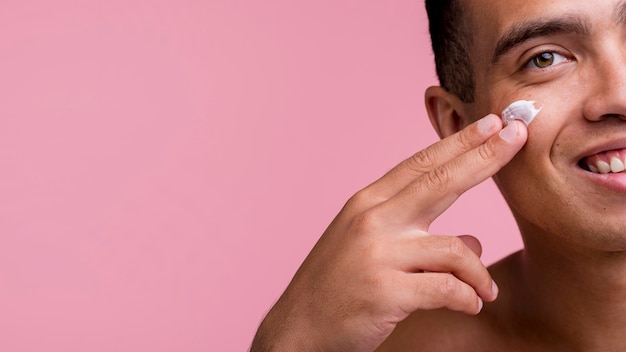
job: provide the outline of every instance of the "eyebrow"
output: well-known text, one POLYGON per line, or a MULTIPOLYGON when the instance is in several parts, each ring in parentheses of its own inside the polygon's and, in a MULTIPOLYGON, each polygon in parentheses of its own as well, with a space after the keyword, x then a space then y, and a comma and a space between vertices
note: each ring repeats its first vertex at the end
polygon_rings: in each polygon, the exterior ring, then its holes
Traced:
POLYGON ((616 18, 616 22, 619 24, 625 25, 626 23, 626 1, 622 1, 616 5, 616 12, 615 10, 616 18))
MULTIPOLYGON (((529 40, 540 37, 558 34, 573 33, 582 35, 586 35, 590 33, 590 27, 589 20, 584 17, 576 16, 562 16, 557 18, 550 18, 534 20, 520 23, 513 26, 505 32, 497 43, 492 59, 492 64, 499 61, 501 57, 516 47, 529 40)), ((623 2, 618 13, 620 20, 626 22, 626 2, 623 2)))

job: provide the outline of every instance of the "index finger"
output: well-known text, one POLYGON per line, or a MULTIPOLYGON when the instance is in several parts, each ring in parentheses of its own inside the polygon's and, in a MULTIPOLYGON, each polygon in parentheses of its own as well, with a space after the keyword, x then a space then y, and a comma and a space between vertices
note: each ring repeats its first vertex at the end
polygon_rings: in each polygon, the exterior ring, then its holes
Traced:
POLYGON ((484 143, 489 138, 502 128, 502 120, 496 115, 490 114, 467 126, 462 130, 414 154, 399 164, 379 179, 365 189, 380 197, 387 199, 391 197, 423 175, 484 143))
POLYGON ((463 193, 493 175, 511 160, 527 141, 527 130, 525 125, 517 120, 506 127, 496 136, 490 138, 483 144, 447 162, 420 176, 395 195, 372 210, 379 211, 382 218, 389 217, 394 218, 396 224, 414 224, 423 230, 427 230, 431 222, 442 213, 463 193))

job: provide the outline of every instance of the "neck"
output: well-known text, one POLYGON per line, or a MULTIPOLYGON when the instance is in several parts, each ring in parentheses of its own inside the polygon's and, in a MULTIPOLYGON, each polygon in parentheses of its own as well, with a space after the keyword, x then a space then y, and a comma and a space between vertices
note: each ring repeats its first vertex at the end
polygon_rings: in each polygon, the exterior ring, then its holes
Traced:
POLYGON ((511 302, 523 302, 513 308, 515 319, 525 326, 530 327, 530 334, 541 340, 553 341, 570 346, 570 350, 599 351, 626 350, 626 253, 593 250, 562 241, 555 241, 554 236, 542 233, 533 228, 533 232, 524 231, 525 250, 520 253, 518 259, 521 281, 518 288, 513 294, 511 302))

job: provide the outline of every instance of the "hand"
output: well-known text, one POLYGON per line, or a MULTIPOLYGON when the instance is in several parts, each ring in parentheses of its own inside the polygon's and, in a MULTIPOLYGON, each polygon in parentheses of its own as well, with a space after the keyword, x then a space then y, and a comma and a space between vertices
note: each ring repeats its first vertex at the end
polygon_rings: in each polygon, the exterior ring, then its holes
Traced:
POLYGON ((479 313, 484 301, 493 301, 497 295, 497 287, 480 259, 480 243, 472 236, 443 236, 428 233, 429 225, 464 192, 490 177, 512 159, 525 143, 528 134, 524 124, 516 121, 503 129, 501 121, 496 115, 488 115, 459 132, 417 153, 397 166, 380 179, 353 196, 330 225, 297 272, 289 286, 264 320, 252 345, 252 351, 373 351, 389 336, 397 324, 414 311, 446 308, 471 314, 479 313))

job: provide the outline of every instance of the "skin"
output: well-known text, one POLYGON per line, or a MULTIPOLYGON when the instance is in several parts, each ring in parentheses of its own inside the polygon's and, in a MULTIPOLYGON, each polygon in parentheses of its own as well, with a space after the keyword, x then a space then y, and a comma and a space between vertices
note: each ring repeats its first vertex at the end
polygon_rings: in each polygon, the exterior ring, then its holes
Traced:
MULTIPOLYGON (((529 139, 524 149, 503 169, 494 178, 516 217, 526 248, 495 265, 489 270, 501 288, 500 298, 475 319, 446 311, 417 312, 399 326, 379 351, 397 350, 564 351, 626 351, 626 278, 623 274, 626 269, 626 203, 625 174, 594 175, 576 166, 580 158, 596 151, 626 147, 626 68, 626 53, 623 49, 626 38, 626 24, 616 16, 619 1, 504 1, 469 1, 472 10, 487 8, 486 16, 475 16, 476 37, 484 38, 471 54, 476 63, 477 93, 475 103, 457 107, 461 115, 458 123, 461 127, 483 112, 501 110, 511 101, 519 99, 536 100, 543 103, 543 110, 529 129, 529 139), (505 32, 517 23, 539 18, 563 18, 564 12, 573 17, 587 18, 589 33, 557 33, 528 40, 508 52, 496 63, 491 62, 495 44, 505 32), (556 51, 561 55, 555 64, 546 69, 524 68, 529 59, 544 51, 556 51)), ((431 88, 427 94, 430 105, 443 105, 452 100, 438 88, 431 88)), ((439 128, 443 137, 456 129, 449 118, 430 111, 440 121, 439 128)))
POLYGON ((474 38, 482 38, 471 46, 470 55, 476 78, 476 100, 468 105, 438 86, 426 91, 426 106, 433 126, 444 139, 404 162, 350 199, 317 243, 259 329, 251 351, 626 351, 626 221, 626 174, 595 175, 577 166, 581 158, 605 150, 626 148, 626 50, 626 25, 616 9, 620 1, 557 0, 548 2, 523 0, 467 0, 465 4, 473 22, 474 38), (465 191, 492 175, 516 218, 526 247, 486 270, 479 259, 480 243, 472 236, 442 236, 428 233, 428 225, 465 191), (511 102, 521 99, 538 101, 544 108, 528 129, 518 121, 503 129, 499 119, 488 113, 499 112, 511 102), (567 20, 569 27, 517 42, 494 59, 494 52, 510 29, 540 19, 551 25, 567 20), (539 69, 535 57, 546 52, 556 53, 551 64, 539 69), (572 30, 572 18, 585 23, 572 30))

